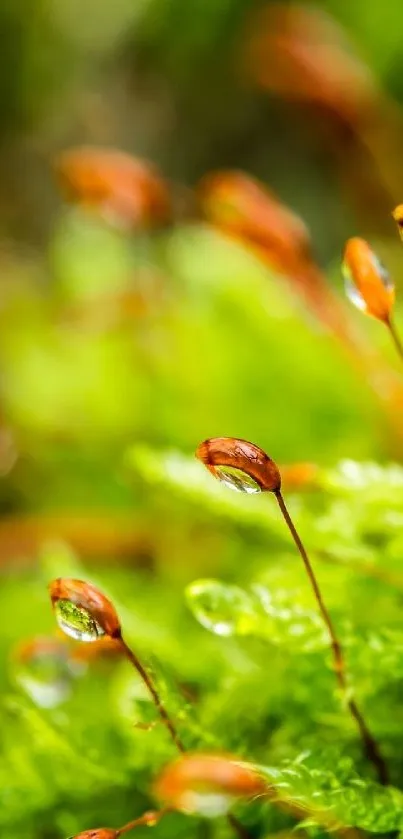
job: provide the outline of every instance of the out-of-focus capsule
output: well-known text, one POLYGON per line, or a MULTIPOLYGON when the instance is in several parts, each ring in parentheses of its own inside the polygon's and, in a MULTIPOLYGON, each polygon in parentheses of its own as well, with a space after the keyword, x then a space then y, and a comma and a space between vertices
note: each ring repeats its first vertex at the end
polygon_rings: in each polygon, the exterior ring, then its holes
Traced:
POLYGON ((227 233, 246 242, 264 249, 272 258, 276 265, 287 268, 288 257, 298 255, 304 258, 310 253, 310 237, 308 229, 301 219, 277 199, 275 195, 256 180, 248 175, 237 171, 224 171, 207 174, 201 181, 198 188, 199 205, 205 218, 212 224, 227 233))
POLYGON ((253 765, 245 763, 234 757, 206 754, 187 754, 166 767, 156 783, 156 794, 165 804, 177 810, 210 818, 225 814, 238 799, 251 797, 262 793, 267 786, 253 765))
POLYGON ((369 68, 355 54, 344 32, 334 19, 319 9, 300 3, 269 3, 252 19, 247 50, 247 72, 260 86, 291 100, 299 100, 326 108, 349 122, 371 106, 376 95, 376 86, 369 68))
POLYGON ((395 298, 394 284, 388 272, 367 242, 363 239, 355 237, 348 240, 344 252, 343 271, 347 296, 356 307, 368 314, 388 324, 392 310, 395 298))
POLYGON ((108 221, 120 227, 133 229, 160 226, 168 221, 171 211, 168 187, 152 165, 121 151, 104 148, 80 147, 62 152, 55 161, 55 170, 57 179, 63 194, 67 200, 97 211, 108 221))

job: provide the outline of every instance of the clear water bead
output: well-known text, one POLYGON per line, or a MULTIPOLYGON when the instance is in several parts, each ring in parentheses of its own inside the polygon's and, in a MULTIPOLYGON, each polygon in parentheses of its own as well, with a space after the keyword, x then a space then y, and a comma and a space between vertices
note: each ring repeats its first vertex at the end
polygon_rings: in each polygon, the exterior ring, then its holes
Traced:
MULTIPOLYGON (((354 280, 352 271, 345 260, 342 265, 342 270, 345 286, 345 292, 349 300, 360 310, 366 313, 368 312, 368 304, 363 296, 354 280)), ((372 253, 371 258, 374 269, 382 284, 386 292, 390 293, 394 291, 394 283, 387 269, 376 254, 372 253)))
POLYGON ((227 487, 235 491, 253 494, 261 492, 261 487, 249 474, 240 469, 225 465, 214 466, 215 475, 219 481, 227 487))
POLYGON ((102 628, 87 610, 66 599, 60 599, 55 605, 55 613, 57 622, 60 628, 64 633, 73 638, 85 642, 93 642, 106 634, 102 628))
POLYGON ((202 626, 218 636, 226 637, 251 634, 255 628, 258 617, 255 608, 253 599, 247 592, 236 586, 223 583, 218 580, 197 580, 187 587, 186 596, 188 604, 194 616, 202 626))
POLYGON ((367 305, 365 301, 351 277, 351 273, 348 267, 344 262, 343 267, 343 274, 344 278, 345 292, 347 297, 354 306, 363 312, 367 312, 367 305))
POLYGON ((16 682, 32 700, 35 704, 42 708, 53 708, 63 703, 70 696, 73 677, 75 675, 74 670, 69 661, 68 650, 64 650, 56 644, 47 646, 38 644, 29 655, 16 660, 13 666, 13 675, 16 682))
POLYGON ((213 819, 226 814, 234 803, 234 797, 224 793, 208 789, 206 784, 206 789, 201 788, 197 789, 187 790, 182 793, 180 801, 180 808, 183 812, 213 819))

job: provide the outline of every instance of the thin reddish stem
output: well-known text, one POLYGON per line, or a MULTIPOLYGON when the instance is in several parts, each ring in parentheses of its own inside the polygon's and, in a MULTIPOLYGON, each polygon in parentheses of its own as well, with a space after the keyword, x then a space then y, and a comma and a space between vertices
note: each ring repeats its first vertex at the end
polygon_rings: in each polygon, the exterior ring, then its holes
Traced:
POLYGON ((145 826, 153 826, 157 824, 163 816, 164 816, 169 812, 171 812, 170 808, 166 808, 156 811, 148 811, 136 819, 131 821, 121 828, 116 831, 116 837, 119 837, 138 827, 145 826))
POLYGON ((180 753, 185 753, 185 748, 177 732, 176 728, 163 703, 160 697, 156 687, 152 679, 140 660, 134 652, 126 643, 123 638, 119 638, 122 650, 127 658, 137 671, 143 681, 149 692, 160 717, 162 721, 167 728, 176 747, 180 753))
MULTIPOLYGON (((126 643, 122 636, 119 640, 122 650, 127 658, 137 671, 142 679, 150 694, 162 721, 166 726, 176 747, 180 753, 185 753, 186 750, 166 709, 150 676, 137 656, 131 648, 126 643)), ((249 834, 235 816, 229 814, 227 818, 229 823, 238 835, 239 839, 250 839, 249 834)), ((127 832, 137 825, 134 821, 120 831, 127 832)), ((148 822, 142 822, 143 824, 148 822)))
POLYGON ((388 772, 386 764, 381 754, 377 743, 368 729, 363 716, 355 700, 351 695, 347 680, 345 660, 342 648, 339 641, 331 618, 323 599, 321 591, 312 566, 307 553, 292 520, 280 490, 277 490, 275 495, 285 521, 303 561, 320 612, 329 634, 334 664, 334 669, 337 680, 347 706, 358 727, 366 755, 376 769, 380 783, 388 784, 388 772))

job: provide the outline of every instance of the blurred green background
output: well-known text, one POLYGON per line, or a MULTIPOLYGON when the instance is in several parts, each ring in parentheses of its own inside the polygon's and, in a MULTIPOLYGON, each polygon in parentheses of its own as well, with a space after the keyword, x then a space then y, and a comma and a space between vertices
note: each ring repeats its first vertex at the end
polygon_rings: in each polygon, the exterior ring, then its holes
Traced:
MULTIPOLYGON (((306 461, 331 469, 341 460, 401 461, 403 440, 393 436, 367 381, 284 278, 240 242, 234 242, 197 216, 192 192, 201 177, 211 170, 240 169, 258 178, 304 219, 312 234, 314 252, 330 286, 342 300, 341 255, 347 236, 368 236, 391 269, 397 285, 397 324, 400 319, 403 254, 389 213, 403 198, 403 176, 400 170, 403 8, 399 0, 345 3, 332 0, 320 6, 342 30, 330 30, 329 43, 343 31, 374 95, 354 123, 312 95, 285 95, 260 81, 248 47, 270 3, 246 0, 3 0, 0 6, 0 459, 1 655, 4 690, 3 724, 8 730, 2 775, 3 836, 57 838, 103 822, 118 824, 148 805, 147 788, 166 747, 152 757, 138 733, 125 740, 133 708, 124 705, 125 677, 114 692, 103 670, 55 719, 15 698, 9 653, 19 639, 54 630, 45 590, 49 577, 76 569, 100 579, 120 596, 131 635, 197 688, 239 672, 241 693, 254 685, 255 671, 244 649, 229 648, 228 660, 215 640, 194 625, 184 606, 183 586, 199 576, 221 576, 246 583, 264 561, 267 538, 279 553, 287 550, 281 524, 265 528, 221 507, 210 533, 208 503, 192 488, 193 468, 172 451, 191 458, 198 443, 208 436, 234 435, 259 443, 280 465, 306 461), (62 199, 52 174, 56 154, 74 145, 112 146, 155 163, 173 191, 174 217, 164 229, 128 232, 62 199), (84 743, 91 741, 81 791, 72 789, 84 743), (139 304, 122 312, 119 301, 128 291, 139 304), (110 752, 113 781, 97 764, 110 752), (180 638, 195 644, 200 658, 187 656, 180 638), (68 742, 71 719, 77 724, 71 754, 68 742), (84 718, 90 704, 97 709, 93 720, 84 718), (120 748, 127 763, 120 771, 120 748)), ((387 528, 401 522, 400 500, 389 520, 384 509, 373 528, 365 515, 341 537, 350 506, 316 499, 317 509, 296 496, 295 507, 319 551, 330 536, 343 558, 375 562, 387 528)), ((349 309, 353 323, 399 379, 399 364, 383 326, 349 309)), ((332 567, 323 573, 342 613, 344 586, 332 567)), ((366 594, 354 580, 350 617, 362 619, 366 594)), ((205 724, 229 730, 210 694, 205 724)), ((261 760, 258 731, 239 735, 261 760)), ((400 594, 392 604, 385 593, 384 609, 397 621, 400 594)), ((185 819, 163 835, 190 835, 185 819)), ((290 757, 285 730, 277 750, 280 757, 290 757)), ((394 571, 400 549, 393 543, 389 559, 394 571)), ((337 741, 337 725, 330 723, 330 745, 337 741)), ((274 717, 280 720, 282 699, 276 696, 274 717)), ((398 784, 401 761, 396 754, 394 784, 398 784)), ((228 749, 240 745, 232 734, 226 738, 228 749)), ((319 53, 314 45, 308 53, 314 63, 319 53)))

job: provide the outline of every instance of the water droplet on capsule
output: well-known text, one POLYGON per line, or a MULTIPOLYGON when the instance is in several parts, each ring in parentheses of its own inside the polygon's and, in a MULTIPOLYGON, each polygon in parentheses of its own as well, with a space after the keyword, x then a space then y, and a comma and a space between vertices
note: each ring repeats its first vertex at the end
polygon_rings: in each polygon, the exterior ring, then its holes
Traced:
POLYGON ((113 603, 95 586, 83 580, 78 580, 71 577, 59 577, 48 584, 50 597, 57 621, 61 630, 77 641, 94 641, 107 635, 116 641, 121 639, 122 635, 119 618, 113 603))
POLYGON ((188 604, 194 616, 202 626, 217 635, 224 637, 236 635, 246 635, 252 633, 256 624, 257 614, 251 597, 239 587, 222 583, 216 580, 199 580, 190 584, 185 591, 188 604))
POLYGON ((43 708, 53 708, 64 702, 70 696, 73 677, 78 674, 79 669, 70 661, 68 649, 65 644, 56 639, 39 637, 31 640, 18 647, 13 656, 13 676, 18 685, 28 694, 34 703, 43 708))
POLYGON ((64 633, 73 638, 85 642, 92 642, 105 635, 105 631, 88 611, 84 608, 73 603, 67 599, 59 599, 55 605, 55 614, 57 622, 60 628, 64 633))
POLYGON ((345 292, 347 297, 353 305, 360 310, 366 312, 367 306, 365 301, 354 282, 351 273, 349 266, 344 261, 342 265, 342 270, 344 281, 345 292))
POLYGON ((277 465, 259 446, 239 438, 219 437, 205 440, 196 448, 196 457, 204 464, 214 477, 226 486, 235 491, 253 494, 264 491, 279 492, 281 485, 281 477, 277 465))
MULTIPOLYGON (((343 273, 345 281, 345 290, 348 297, 353 304, 358 308, 366 312, 367 312, 368 306, 366 301, 353 281, 351 270, 345 261, 343 264, 343 273)), ((389 272, 382 262, 374 253, 372 256, 374 270, 375 270, 386 292, 393 292, 395 287, 389 272)))
POLYGON ((221 793, 217 793, 201 790, 187 790, 182 794, 181 801, 181 809, 185 812, 192 814, 197 814, 209 818, 215 818, 227 813, 231 806, 234 799, 230 796, 221 793))
POLYGON ((261 488, 257 482, 249 475, 241 470, 230 466, 214 466, 214 473, 217 478, 222 484, 231 489, 238 492, 244 492, 250 494, 261 492, 261 488))

